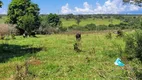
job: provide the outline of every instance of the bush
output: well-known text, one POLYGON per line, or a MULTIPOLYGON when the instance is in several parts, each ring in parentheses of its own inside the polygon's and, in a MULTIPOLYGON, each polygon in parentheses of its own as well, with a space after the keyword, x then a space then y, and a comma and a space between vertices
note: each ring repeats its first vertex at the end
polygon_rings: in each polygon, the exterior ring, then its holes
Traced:
POLYGON ((142 31, 137 31, 135 35, 136 39, 136 51, 135 49, 136 53, 136 57, 140 59, 142 62, 142 31))
POLYGON ((117 33, 117 37, 123 37, 124 35, 123 31, 122 30, 118 30, 117 33))
POLYGON ((141 60, 142 62, 142 30, 139 30, 137 31, 133 34, 126 36, 125 43, 126 41, 125 51, 128 55, 128 58, 137 58, 141 60))
POLYGON ((134 35, 132 34, 130 34, 126 36, 125 39, 125 52, 129 55, 126 57, 131 58, 135 56, 135 42, 134 35))
POLYGON ((0 39, 4 39, 6 35, 7 37, 7 35, 10 36, 11 34, 12 39, 15 39, 15 34, 16 36, 18 32, 14 25, 2 24, 0 26, 0 39))
POLYGON ((98 30, 107 30, 108 28, 108 26, 104 25, 100 25, 96 26, 95 24, 88 24, 84 26, 73 25, 68 27, 69 30, 78 30, 85 31, 98 30))
POLYGON ((90 30, 96 30, 96 25, 94 24, 89 24, 85 26, 85 29, 90 30))
POLYGON ((62 32, 67 31, 67 28, 65 27, 59 27, 59 30, 62 32))
POLYGON ((112 24, 111 24, 110 24, 107 26, 112 28, 116 26, 112 24))
POLYGON ((107 30, 108 26, 107 28, 107 25, 99 25, 99 27, 98 25, 96 30, 107 30))
POLYGON ((4 37, 8 34, 9 30, 8 25, 2 24, 0 26, 0 39, 4 39, 4 37))
POLYGON ((112 39, 112 33, 110 31, 106 36, 107 39, 112 39))

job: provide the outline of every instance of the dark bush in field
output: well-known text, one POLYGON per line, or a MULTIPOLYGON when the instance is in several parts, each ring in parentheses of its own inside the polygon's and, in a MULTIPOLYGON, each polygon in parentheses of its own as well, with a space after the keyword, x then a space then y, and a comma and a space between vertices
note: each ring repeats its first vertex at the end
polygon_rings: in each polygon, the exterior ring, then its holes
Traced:
POLYGON ((123 31, 122 30, 118 30, 117 33, 117 37, 123 37, 124 35, 123 31))
POLYGON ((111 28, 116 26, 112 24, 109 24, 108 27, 112 27, 111 28))
POLYGON ((136 31, 134 34, 128 35, 127 35, 125 40, 126 42, 125 52, 130 55, 127 57, 132 58, 137 58, 141 60, 142 62, 142 31, 140 30, 136 31))
POLYGON ((78 30, 85 31, 98 30, 107 30, 108 29, 107 25, 100 25, 96 26, 95 24, 88 24, 84 26, 73 25, 68 27, 69 30, 78 30))
POLYGON ((107 39, 112 39, 112 33, 110 31, 106 36, 107 39))
POLYGON ((101 25, 97 26, 97 29, 95 30, 107 30, 108 29, 107 25, 101 25))
POLYGON ((126 41, 125 45, 126 44, 125 48, 125 52, 128 53, 128 58, 131 58, 135 56, 135 42, 134 35, 132 34, 127 35, 125 38, 125 43, 126 41))
POLYGON ((96 25, 94 24, 89 24, 85 26, 85 29, 90 30, 96 30, 96 25))
POLYGON ((67 31, 67 28, 65 27, 59 27, 59 30, 62 32, 67 31))

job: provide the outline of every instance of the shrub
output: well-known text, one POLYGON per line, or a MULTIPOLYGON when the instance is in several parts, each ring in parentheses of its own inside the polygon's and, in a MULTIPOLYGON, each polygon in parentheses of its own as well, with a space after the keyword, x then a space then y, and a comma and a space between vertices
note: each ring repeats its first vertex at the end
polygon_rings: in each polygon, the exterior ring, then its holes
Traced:
POLYGON ((137 31, 133 34, 126 36, 125 41, 126 42, 125 51, 128 55, 128 58, 133 58, 131 59, 136 58, 137 58, 141 60, 142 62, 142 31, 140 30, 137 31))
POLYGON ((131 58, 135 56, 135 42, 134 35, 132 34, 130 34, 126 36, 125 39, 125 52, 129 55, 126 57, 131 58))
POLYGON ((95 30, 107 30, 107 26, 105 25, 101 25, 97 26, 97 29, 95 30))
POLYGON ((107 39, 112 39, 112 33, 110 31, 106 36, 107 39))
POLYGON ((140 59, 142 62, 142 31, 137 31, 135 35, 136 39, 136 48, 135 49, 136 53, 136 57, 140 59))
POLYGON ((1 24, 0 27, 0 39, 4 39, 6 35, 10 36, 11 34, 12 39, 15 39, 15 36, 18 32, 16 28, 15 29, 15 25, 1 24))
POLYGON ((67 28, 65 27, 59 27, 59 30, 62 32, 67 31, 67 28))
POLYGON ((84 27, 88 30, 96 30, 96 25, 94 24, 88 24, 84 27))
POLYGON ((112 24, 109 24, 108 27, 112 27, 111 28, 116 26, 112 24))
POLYGON ((0 38, 3 39, 4 39, 4 37, 8 34, 9 30, 8 25, 2 24, 0 26, 0 38))
POLYGON ((118 30, 117 33, 117 37, 123 37, 124 35, 123 31, 122 30, 118 30))

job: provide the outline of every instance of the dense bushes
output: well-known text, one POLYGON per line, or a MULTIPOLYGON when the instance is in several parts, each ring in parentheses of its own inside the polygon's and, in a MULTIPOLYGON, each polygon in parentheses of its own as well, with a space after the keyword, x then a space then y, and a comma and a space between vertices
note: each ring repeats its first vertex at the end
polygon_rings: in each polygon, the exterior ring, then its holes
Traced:
POLYGON ((132 58, 137 58, 141 60, 142 62, 142 30, 137 30, 135 33, 127 35, 125 39, 126 43, 125 51, 128 55, 129 53, 128 58, 134 59, 132 58))
POLYGON ((88 24, 84 26, 73 25, 68 27, 68 30, 78 30, 85 31, 98 30, 107 30, 108 27, 105 25, 100 25, 96 26, 95 24, 88 24))
POLYGON ((95 24, 89 24, 84 27, 85 28, 88 30, 96 30, 96 28, 97 28, 95 24))
POLYGON ((134 25, 130 25, 125 23, 119 23, 121 24, 116 24, 102 25, 88 24, 84 26, 77 25, 73 25, 68 27, 68 30, 81 30, 85 31, 98 30, 96 31, 103 30, 111 30, 116 29, 114 30, 119 29, 137 29, 141 27, 135 27, 134 25))

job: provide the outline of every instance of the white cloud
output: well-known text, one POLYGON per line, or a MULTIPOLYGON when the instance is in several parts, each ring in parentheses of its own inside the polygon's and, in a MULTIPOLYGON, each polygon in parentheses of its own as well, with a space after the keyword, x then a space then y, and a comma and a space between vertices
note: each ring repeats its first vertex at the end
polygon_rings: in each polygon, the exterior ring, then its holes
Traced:
POLYGON ((72 13, 77 14, 117 14, 122 12, 137 11, 141 8, 135 5, 127 5, 129 4, 123 5, 123 4, 122 0, 106 0, 106 2, 102 5, 97 2, 95 8, 91 7, 93 6, 87 3, 89 2, 84 2, 83 4, 83 8, 75 7, 74 9, 70 9, 69 6, 68 2, 65 6, 62 6, 61 11, 62 14, 72 13))
POLYGON ((72 13, 72 11, 69 7, 69 6, 68 2, 65 6, 62 6, 61 11, 62 14, 67 14, 72 13))
POLYGON ((87 2, 84 2, 83 6, 85 7, 83 8, 81 8, 75 7, 75 11, 73 12, 77 13, 81 13, 79 12, 84 13, 92 13, 93 12, 92 8, 91 4, 90 6, 87 2))
POLYGON ((1 8, 0 9, 0 14, 7 14, 7 11, 5 9, 1 8))
POLYGON ((134 5, 130 5, 130 11, 137 11, 141 8, 139 7, 134 5))

